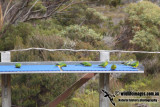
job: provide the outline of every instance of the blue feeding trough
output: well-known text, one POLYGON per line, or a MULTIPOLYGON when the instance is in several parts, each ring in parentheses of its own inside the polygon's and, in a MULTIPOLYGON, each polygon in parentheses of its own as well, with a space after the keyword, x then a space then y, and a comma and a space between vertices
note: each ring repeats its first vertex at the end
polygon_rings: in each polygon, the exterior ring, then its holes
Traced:
POLYGON ((117 61, 118 62, 109 62, 109 63, 105 68, 98 66, 98 65, 103 62, 97 61, 89 62, 92 63, 92 66, 85 66, 78 64, 82 62, 78 62, 71 61, 69 62, 65 62, 67 65, 67 67, 63 67, 61 68, 62 70, 57 66, 54 65, 58 62, 18 62, 22 64, 20 68, 16 68, 14 64, 15 64, 15 62, 5 63, 0 63, 0 74, 15 74, 32 73, 144 73, 143 67, 142 65, 138 68, 132 68, 134 67, 124 65, 117 61), (118 67, 114 70, 112 70, 111 67, 114 64, 118 67))
POLYGON ((98 66, 98 64, 92 64, 92 66, 88 66, 78 65, 67 65, 67 67, 65 67, 61 68, 65 71, 138 71, 138 69, 137 68, 133 68, 133 67, 120 64, 117 64, 117 69, 113 70, 111 68, 112 64, 108 64, 105 68, 98 66))

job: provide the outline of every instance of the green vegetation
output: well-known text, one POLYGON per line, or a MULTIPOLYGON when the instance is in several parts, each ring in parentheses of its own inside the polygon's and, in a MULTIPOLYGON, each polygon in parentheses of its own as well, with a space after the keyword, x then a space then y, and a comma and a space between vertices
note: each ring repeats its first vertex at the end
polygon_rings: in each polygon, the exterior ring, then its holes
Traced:
POLYGON ((76 78, 77 78, 75 74, 25 74, 21 75, 12 75, 12 101, 13 105, 16 105, 28 107, 33 107, 37 105, 37 107, 46 105, 47 104, 66 89, 67 89, 67 87, 75 82, 76 78))
POLYGON ((97 91, 89 90, 86 89, 84 93, 82 94, 78 92, 76 92, 74 96, 71 100, 69 106, 72 107, 83 107, 81 106, 86 107, 98 107, 99 105, 99 101, 98 96, 99 98, 99 93, 97 91))
POLYGON ((160 12, 160 8, 155 4, 153 4, 150 2, 141 2, 143 3, 133 4, 132 4, 126 8, 126 11, 129 15, 128 20, 131 27, 132 25, 132 32, 136 34, 134 35, 133 39, 130 42, 130 43, 135 45, 143 50, 151 50, 155 51, 159 50, 159 46, 160 46, 158 38, 160 33, 158 29, 159 29, 160 21, 159 16, 160 18, 160 15, 158 13, 160 12))
MULTIPOLYGON (((142 2, 136 3, 132 3, 128 5, 125 9, 125 11, 127 14, 126 18, 123 24, 122 25, 124 29, 121 30, 121 35, 120 33, 117 37, 117 41, 116 46, 119 48, 123 49, 136 50, 155 51, 159 51, 160 45, 159 37, 160 33, 158 29, 159 29, 160 16, 158 13, 160 12, 160 8, 159 6, 148 1, 144 1, 142 2)), ((147 72, 152 74, 160 71, 159 66, 160 66, 158 62, 160 61, 160 59, 159 61, 160 56, 156 54, 135 54, 137 59, 142 61, 145 66, 147 72)))
MULTIPOLYGON (((68 26, 64 26, 63 22, 58 19, 51 18, 46 20, 39 20, 32 22, 19 23, 16 25, 11 25, 0 40, 1 47, 0 48, 2 50, 7 50, 24 48, 31 47, 51 48, 54 49, 63 48, 86 49, 108 49, 101 40, 102 40, 103 36, 98 32, 88 26, 82 26, 72 23, 68 26)), ((36 74, 32 75, 28 74, 26 75, 12 75, 12 99, 13 105, 23 106, 27 107, 31 107, 38 106, 36 107, 44 106, 54 99, 57 96, 65 90, 77 79, 77 74, 36 74)), ((71 52, 56 52, 36 51, 33 50, 25 52, 12 52, 12 61, 65 61, 74 60, 72 61, 79 60, 96 60, 99 58, 98 53, 80 52, 75 53, 71 52)), ((66 101, 61 104, 65 105, 69 103, 69 99, 66 101)), ((97 14, 94 14, 89 17, 93 17, 97 14)))
POLYGON ((125 38, 127 39, 123 40, 119 42, 122 43, 122 47, 125 48, 132 47, 137 50, 143 50, 154 51, 158 51, 160 46, 159 37, 160 31, 159 33, 159 28, 160 18, 159 20, 160 15, 158 13, 160 12, 160 8, 157 5, 147 1, 143 1, 145 2, 133 3, 129 5, 125 8, 125 13, 126 11, 127 15, 124 25, 128 28, 124 30, 120 37, 121 38, 125 38), (129 37, 126 36, 128 35, 129 37))
MULTIPOLYGON (((14 12, 6 17, 4 21, 0 12, 0 50, 6 50, 36 47, 40 48, 59 49, 84 49, 110 50, 118 49, 127 50, 160 51, 160 7, 157 5, 148 1, 127 4, 122 0, 88 0, 86 1, 76 0, 76 4, 72 5, 70 0, 65 2, 52 0, 46 0, 46 2, 40 0, 35 4, 36 0, 32 0, 20 12, 19 10, 14 18, 13 16, 14 12), (53 12, 52 16, 47 16, 49 12, 53 12), (31 9, 31 13, 28 9, 31 9), (12 21, 10 18, 12 16, 12 21)), ((20 107, 41 107, 46 105, 64 91, 79 78, 83 74, 26 74, 24 75, 12 75, 12 105, 20 107)), ((132 64, 130 59, 139 61, 145 65, 145 74, 123 74, 120 78, 115 81, 111 78, 111 89, 113 93, 116 90, 128 90, 132 89, 136 91, 160 91, 159 83, 160 61, 160 55, 154 54, 147 54, 115 53, 111 53, 111 57, 110 59, 115 61, 120 60, 124 61, 126 65, 132 64)), ((99 52, 75 52, 63 51, 49 52, 41 50, 32 50, 24 52, 12 52, 12 62, 29 61, 84 61, 83 66, 91 66, 91 64, 86 61, 99 61, 99 52)), ((98 92, 98 79, 96 78, 87 83, 84 93, 81 89, 77 91, 66 100, 58 105, 58 107, 99 107, 98 92)), ((128 103, 122 104, 117 101, 117 107, 130 107, 135 105, 128 103)), ((148 103, 148 105, 152 107, 156 107, 160 106, 159 104, 148 103)), ((107 62, 99 66, 106 67, 108 63, 107 62)), ((116 65, 114 65, 110 68, 116 69, 116 65)), ((16 64, 15 67, 20 67, 20 64, 16 64)), ((64 62, 58 65, 65 65, 64 62)), ((132 67, 137 67, 137 62, 134 66, 132 67)))
POLYGON ((86 42, 91 42, 91 43, 97 40, 101 40, 102 39, 102 35, 101 35, 97 33, 93 30, 88 28, 88 27, 76 25, 72 25, 68 27, 65 27, 67 28, 63 31, 62 31, 60 35, 64 37, 67 37, 72 40, 76 40, 86 42))

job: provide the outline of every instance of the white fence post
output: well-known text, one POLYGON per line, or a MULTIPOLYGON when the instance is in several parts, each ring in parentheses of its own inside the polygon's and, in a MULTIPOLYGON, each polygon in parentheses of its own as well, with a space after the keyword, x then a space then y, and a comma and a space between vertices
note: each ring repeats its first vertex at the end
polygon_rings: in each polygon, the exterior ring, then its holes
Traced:
MULTIPOLYGON (((1 80, 2 94, 2 107, 11 107, 11 75, 9 74, 2 74, 1 76, 1 80)), ((2 52, 1 55, 1 62, 10 62, 11 60, 10 52, 2 52)))
MULTIPOLYGON (((99 107, 109 107, 109 103, 110 105, 109 101, 110 102, 108 98, 103 96, 105 95, 102 91, 102 89, 107 90, 105 91, 109 92, 109 73, 102 73, 100 74, 99 75, 99 107)), ((100 61, 109 61, 110 55, 110 53, 108 52, 100 52, 100 61)))

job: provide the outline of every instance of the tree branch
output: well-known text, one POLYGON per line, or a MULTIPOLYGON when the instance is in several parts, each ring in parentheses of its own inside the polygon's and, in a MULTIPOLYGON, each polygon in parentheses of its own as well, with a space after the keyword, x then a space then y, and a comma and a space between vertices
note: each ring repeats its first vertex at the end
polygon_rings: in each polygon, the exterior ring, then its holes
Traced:
POLYGON ((20 11, 23 11, 24 8, 28 6, 29 0, 25 1, 27 2, 22 3, 20 9, 19 7, 13 16, 12 16, 9 22, 9 24, 13 24, 15 20, 15 18, 20 11))
POLYGON ((8 4, 6 10, 5 8, 4 17, 5 17, 9 7, 12 1, 13 0, 10 0, 8 4))
POLYGON ((4 20, 7 15, 17 4, 15 4, 9 9, 8 10, 4 16, 4 20))
POLYGON ((58 13, 62 12, 63 11, 73 5, 80 3, 83 3, 81 2, 73 2, 63 8, 59 11, 56 10, 58 10, 60 6, 58 6, 55 10, 51 12, 47 15, 44 14, 43 16, 33 17, 29 18, 26 20, 24 20, 24 22, 38 19, 44 19, 50 17, 55 14, 58 13))
POLYGON ((35 2, 28 11, 24 16, 24 20, 28 18, 29 16, 29 14, 33 8, 37 3, 39 0, 36 0, 35 2))
POLYGON ((4 19, 5 17, 5 22, 7 22, 7 24, 4 29, 1 33, 0 35, 3 35, 11 24, 15 24, 17 22, 24 22, 33 20, 44 19, 52 16, 53 15, 62 13, 65 10, 73 5, 80 3, 84 3, 82 1, 78 2, 72 2, 75 0, 56 0, 50 1, 52 0, 34 0, 34 2, 32 6, 30 8, 29 4, 33 2, 33 0, 24 0, 26 1, 21 0, 18 2, 16 1, 13 3, 12 4, 13 0, 8 0, 3 3, 3 6, 5 8, 1 10, 5 10, 4 19), (33 10, 33 7, 39 2, 37 1, 41 1, 43 7, 44 6, 46 9, 46 11, 44 12, 41 11, 41 9, 33 10), (69 4, 66 4, 67 3, 69 4))

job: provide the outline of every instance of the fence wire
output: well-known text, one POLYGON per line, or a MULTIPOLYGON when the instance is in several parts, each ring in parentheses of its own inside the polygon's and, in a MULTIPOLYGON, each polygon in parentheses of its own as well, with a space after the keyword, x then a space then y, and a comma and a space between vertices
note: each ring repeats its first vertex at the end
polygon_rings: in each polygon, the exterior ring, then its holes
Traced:
POLYGON ((20 49, 12 50, 4 51, 0 51, 0 53, 5 52, 11 52, 22 51, 37 50, 50 51, 50 52, 59 51, 66 51, 81 52, 85 51, 92 52, 111 52, 126 53, 144 53, 159 54, 160 52, 158 51, 132 51, 118 50, 95 50, 81 49, 77 50, 73 49, 53 49, 39 48, 27 48, 25 49, 20 49))

